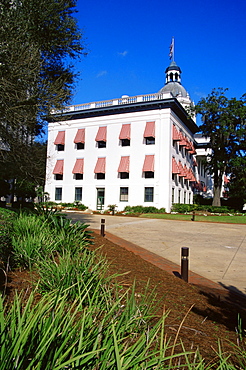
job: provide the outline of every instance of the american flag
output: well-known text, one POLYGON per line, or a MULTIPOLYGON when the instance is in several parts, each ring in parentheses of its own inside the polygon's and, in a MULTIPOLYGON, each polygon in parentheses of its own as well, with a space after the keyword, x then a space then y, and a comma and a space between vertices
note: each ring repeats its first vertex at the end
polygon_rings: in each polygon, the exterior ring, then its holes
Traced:
POLYGON ((169 50, 170 48, 169 55, 170 59, 172 59, 174 54, 174 38, 172 38, 172 40, 169 50))

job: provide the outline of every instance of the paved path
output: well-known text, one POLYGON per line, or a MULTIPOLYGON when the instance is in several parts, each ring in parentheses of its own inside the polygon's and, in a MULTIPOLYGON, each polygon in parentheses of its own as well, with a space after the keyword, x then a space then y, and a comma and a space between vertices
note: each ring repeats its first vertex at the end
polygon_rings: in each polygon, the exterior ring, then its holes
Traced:
POLYGON ((106 226, 105 228, 107 237, 107 232, 136 245, 150 252, 151 257, 158 255, 180 266, 180 261, 181 247, 189 247, 190 256, 189 259, 189 267, 191 271, 225 287, 246 294, 246 225, 182 221, 163 220, 116 216, 94 215, 72 212, 67 215, 74 220, 78 220, 89 224, 91 228, 100 230, 101 224, 101 219, 104 218, 106 226))

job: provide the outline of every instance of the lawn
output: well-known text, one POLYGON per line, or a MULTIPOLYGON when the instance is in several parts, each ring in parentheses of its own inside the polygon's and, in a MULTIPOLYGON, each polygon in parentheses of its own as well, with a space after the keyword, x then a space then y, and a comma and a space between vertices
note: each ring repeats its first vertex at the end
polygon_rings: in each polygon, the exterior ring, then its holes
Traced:
MULTIPOLYGON (((203 222, 212 222, 229 223, 242 224, 246 224, 246 214, 242 215, 223 215, 225 214, 217 215, 212 215, 208 214, 208 215, 200 213, 195 215, 195 223, 196 221, 203 222)), ((192 214, 155 214, 150 213, 148 214, 143 214, 139 217, 151 218, 162 219, 175 220, 186 221, 190 221, 192 217, 192 214)))

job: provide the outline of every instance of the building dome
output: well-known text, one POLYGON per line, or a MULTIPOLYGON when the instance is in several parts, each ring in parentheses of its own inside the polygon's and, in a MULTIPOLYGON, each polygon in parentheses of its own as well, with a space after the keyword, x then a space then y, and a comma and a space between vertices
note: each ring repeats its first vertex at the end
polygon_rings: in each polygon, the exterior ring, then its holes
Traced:
POLYGON ((164 93, 169 92, 175 97, 180 96, 184 97, 188 97, 189 96, 185 88, 178 82, 168 82, 166 85, 159 90, 159 93, 164 93))
POLYGON ((189 95, 184 87, 182 86, 181 81, 181 74, 182 72, 180 68, 176 63, 175 61, 172 61, 165 71, 166 75, 166 79, 165 86, 160 89, 158 93, 164 93, 168 92, 172 94, 175 97, 185 98, 189 98, 189 95))

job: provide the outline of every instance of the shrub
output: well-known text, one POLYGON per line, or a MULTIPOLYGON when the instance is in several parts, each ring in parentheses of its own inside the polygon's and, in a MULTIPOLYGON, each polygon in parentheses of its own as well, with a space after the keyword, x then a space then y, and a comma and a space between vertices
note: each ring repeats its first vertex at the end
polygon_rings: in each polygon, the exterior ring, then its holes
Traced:
POLYGON ((84 249, 81 251, 73 251, 65 249, 59 253, 54 253, 52 257, 49 260, 45 259, 40 260, 38 266, 38 270, 40 278, 39 289, 43 292, 53 291, 53 290, 58 289, 61 291, 69 290, 69 298, 75 299, 80 293, 84 286, 93 285, 95 290, 99 288, 102 284, 103 276, 105 275, 106 263, 102 256, 101 258, 96 257, 95 252, 84 249))
POLYGON ((183 213, 191 212, 198 209, 196 208, 199 206, 192 204, 186 204, 174 203, 172 206, 171 212, 172 210, 172 212, 183 213))
POLYGON ((140 206, 127 206, 124 208, 124 212, 131 214, 136 214, 153 213, 166 213, 165 208, 162 208, 158 209, 155 207, 151 206, 147 207, 142 206, 138 205, 140 206))
POLYGON ((55 248, 57 243, 54 233, 50 231, 48 222, 32 214, 21 214, 15 221, 13 224, 12 235, 12 240, 11 240, 13 256, 14 261, 21 267, 32 269, 33 265, 41 258, 44 256, 48 256, 55 248))
POLYGON ((87 207, 83 204, 79 204, 81 203, 74 201, 76 202, 70 203, 62 203, 58 204, 62 207, 67 208, 75 208, 83 211, 87 209, 89 207, 87 207))
POLYGON ((184 204, 176 203, 172 205, 172 212, 183 213, 185 213, 195 211, 200 211, 214 213, 228 213, 233 211, 229 208, 225 206, 218 207, 210 205, 190 204, 184 204))
POLYGON ((76 208, 78 208, 78 210, 85 211, 88 207, 83 204, 78 204, 77 203, 76 208))

